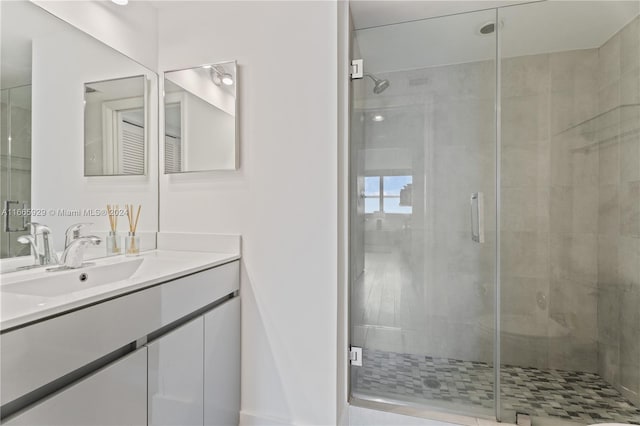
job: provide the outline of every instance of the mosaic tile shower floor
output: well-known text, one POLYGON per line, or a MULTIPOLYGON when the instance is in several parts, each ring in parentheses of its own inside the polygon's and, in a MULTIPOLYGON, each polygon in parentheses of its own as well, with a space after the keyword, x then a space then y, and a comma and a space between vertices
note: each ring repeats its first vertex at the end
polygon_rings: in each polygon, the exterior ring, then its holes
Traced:
MULTIPOLYGON (((354 367, 354 391, 399 399, 406 397, 461 404, 481 406, 490 410, 493 406, 493 372, 490 365, 480 362, 472 362, 372 350, 363 350, 363 367, 354 367)), ((596 374, 509 366, 502 366, 502 399, 504 408, 542 417, 556 417, 586 424, 608 422, 640 424, 640 409, 624 399, 617 391, 596 374)))

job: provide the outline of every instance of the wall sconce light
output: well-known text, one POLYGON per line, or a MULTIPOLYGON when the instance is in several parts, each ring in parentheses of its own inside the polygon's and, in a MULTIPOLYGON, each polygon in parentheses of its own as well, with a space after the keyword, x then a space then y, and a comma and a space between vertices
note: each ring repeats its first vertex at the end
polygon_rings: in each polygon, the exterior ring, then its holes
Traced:
POLYGON ((211 77, 213 82, 216 86, 220 86, 223 84, 227 86, 230 86, 234 84, 233 76, 229 73, 225 72, 224 68, 217 66, 210 66, 211 77))

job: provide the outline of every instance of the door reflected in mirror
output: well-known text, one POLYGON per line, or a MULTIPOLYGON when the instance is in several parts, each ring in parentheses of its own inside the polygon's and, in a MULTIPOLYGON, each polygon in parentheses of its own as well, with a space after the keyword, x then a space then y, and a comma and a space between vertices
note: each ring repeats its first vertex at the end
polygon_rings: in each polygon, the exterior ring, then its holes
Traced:
POLYGON ((145 175, 145 150, 147 137, 146 112, 146 80, 144 76, 129 77, 95 82, 85 83, 85 144, 85 176, 145 175))
POLYGON ((165 72, 164 85, 165 125, 164 168, 167 174, 202 171, 225 170, 235 170, 238 166, 236 119, 237 70, 235 61, 165 72))

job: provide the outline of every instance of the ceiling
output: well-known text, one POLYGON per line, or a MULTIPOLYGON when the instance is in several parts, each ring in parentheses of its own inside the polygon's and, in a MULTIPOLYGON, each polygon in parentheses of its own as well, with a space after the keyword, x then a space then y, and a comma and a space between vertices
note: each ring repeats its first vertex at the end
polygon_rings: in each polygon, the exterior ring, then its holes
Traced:
POLYGON ((85 93, 85 99, 89 102, 101 102, 107 100, 122 99, 140 97, 144 96, 145 76, 135 76, 95 82, 85 83, 86 86, 97 91, 85 93))
MULTIPOLYGON (((495 34, 483 36, 477 32, 482 25, 496 19, 496 11, 491 9, 470 13, 462 13, 440 18, 418 20, 414 19, 446 13, 457 13, 474 6, 503 5, 507 2, 376 1, 355 1, 351 5, 352 16, 355 26, 361 28, 355 32, 356 44, 361 57, 365 59, 365 71, 375 73, 422 68, 433 66, 480 61, 494 58, 496 50, 495 34), (411 17, 413 21, 396 24, 392 23, 411 17), (366 27, 374 23, 382 26, 366 27)), ((510 57, 599 47, 634 18, 640 12, 640 1, 551 1, 515 5, 499 8, 502 57, 510 57)))
POLYGON ((486 1, 482 0, 472 1, 432 1, 424 0, 420 1, 392 0, 350 0, 351 13, 355 29, 360 29, 429 18, 493 8, 526 2, 528 0, 510 1, 505 0, 499 1, 486 1))
POLYGON ((1 42, 0 49, 2 53, 0 76, 1 76, 0 87, 5 88, 31 84, 32 40, 64 31, 69 25, 54 17, 37 6, 29 2, 19 1, 6 1, 1 4, 2 10, 0 27, 1 31, 0 38, 1 42))

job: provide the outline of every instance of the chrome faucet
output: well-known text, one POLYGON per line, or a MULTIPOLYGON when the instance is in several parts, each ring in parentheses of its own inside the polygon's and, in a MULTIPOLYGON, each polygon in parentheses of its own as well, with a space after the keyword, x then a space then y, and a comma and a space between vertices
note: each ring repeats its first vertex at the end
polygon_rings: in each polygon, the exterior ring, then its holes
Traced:
MULTIPOLYGON (((73 269, 82 267, 83 261, 84 250, 87 245, 99 245, 102 240, 96 236, 81 236, 73 239, 65 248, 60 260, 61 267, 65 269, 73 269)), ((59 268, 51 268, 54 270, 59 268)))
POLYGON ((58 264, 58 259, 54 250, 50 228, 42 224, 34 222, 30 222, 30 235, 18 237, 17 241, 22 244, 30 244, 33 251, 34 261, 34 265, 28 267, 58 264))
POLYGON ((54 247, 51 235, 51 230, 47 226, 35 223, 33 234, 34 234, 36 242, 36 247, 41 247, 42 260, 39 264, 46 265, 53 265, 58 264, 58 259, 54 249, 54 247))

